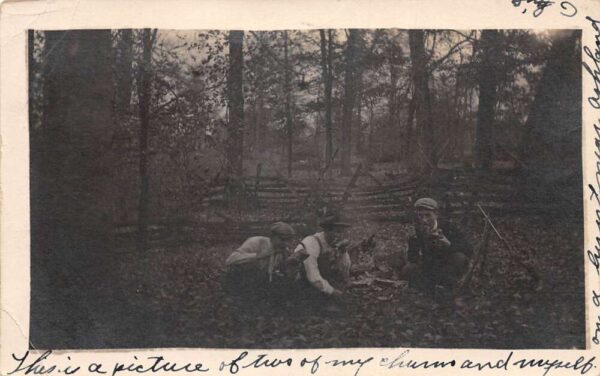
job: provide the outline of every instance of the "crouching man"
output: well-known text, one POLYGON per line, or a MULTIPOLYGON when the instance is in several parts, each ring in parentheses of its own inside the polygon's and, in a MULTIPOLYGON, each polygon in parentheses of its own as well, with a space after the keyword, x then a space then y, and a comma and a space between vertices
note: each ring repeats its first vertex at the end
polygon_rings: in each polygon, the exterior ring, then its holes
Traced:
POLYGON ((246 239, 241 246, 234 251, 226 260, 227 269, 227 287, 239 292, 266 287, 273 279, 282 263, 289 255, 289 250, 296 240, 296 234, 293 228, 289 224, 282 222, 275 222, 270 229, 270 236, 256 236, 246 239))
POLYGON ((415 202, 416 218, 416 235, 408 239, 407 264, 402 268, 400 276, 410 281, 410 285, 424 290, 425 292, 433 294, 436 286, 454 287, 467 270, 470 256, 472 251, 471 246, 463 234, 455 227, 448 223, 439 220, 438 209, 438 203, 430 198, 421 198, 415 202))
POLYGON ((325 295, 340 298, 343 294, 342 290, 348 282, 349 278, 351 264, 351 260, 347 251, 347 247, 349 243, 345 238, 350 224, 341 220, 339 214, 331 214, 321 220, 319 224, 323 231, 314 234, 304 238, 296 248, 294 253, 302 253, 306 252, 308 256, 304 261, 304 276, 306 281, 317 291, 325 295))

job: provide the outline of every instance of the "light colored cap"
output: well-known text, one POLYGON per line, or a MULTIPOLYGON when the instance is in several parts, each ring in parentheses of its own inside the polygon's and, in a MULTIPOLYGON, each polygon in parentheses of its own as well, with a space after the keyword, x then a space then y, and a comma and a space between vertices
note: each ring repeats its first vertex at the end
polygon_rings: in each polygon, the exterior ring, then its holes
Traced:
POLYGON ((277 236, 281 238, 289 238, 295 235, 296 235, 296 233, 294 229, 288 224, 284 222, 276 222, 271 225, 271 226, 270 230, 271 234, 277 236))
POLYGON ((414 206, 416 209, 437 210, 438 208, 438 204, 434 199, 430 198, 420 198, 415 202, 414 206))

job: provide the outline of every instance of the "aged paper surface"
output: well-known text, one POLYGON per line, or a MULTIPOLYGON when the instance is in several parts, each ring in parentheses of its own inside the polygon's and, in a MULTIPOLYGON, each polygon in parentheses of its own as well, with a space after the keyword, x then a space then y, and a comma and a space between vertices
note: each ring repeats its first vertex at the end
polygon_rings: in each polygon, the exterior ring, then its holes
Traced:
MULTIPOLYGON (((3 2, 0 15, 0 48, 1 204, 0 261, 1 269, 0 374, 51 373, 95 374, 102 370, 108 374, 143 373, 171 374, 163 368, 155 372, 148 369, 160 355, 168 362, 191 366, 176 373, 305 375, 312 374, 392 374, 396 373, 460 375, 485 372, 492 374, 600 374, 597 364, 600 318, 600 279, 598 270, 600 227, 598 220, 600 211, 598 172, 598 145, 600 121, 600 30, 600 3, 596 1, 530 2, 491 0, 474 2, 441 0, 435 1, 178 1, 25 1, 3 2), (74 348, 55 350, 50 346, 37 346, 32 342, 30 317, 39 317, 30 312, 31 288, 44 283, 31 276, 30 141, 28 103, 28 30, 131 29, 153 28, 164 30, 250 30, 259 31, 327 29, 396 29, 477 30, 488 29, 581 30, 582 68, 581 106, 582 112, 581 135, 583 190, 575 201, 583 203, 584 243, 574 258, 584 265, 585 303, 585 341, 571 349, 553 345, 537 346, 531 350, 521 343, 514 352, 509 345, 495 350, 492 345, 481 349, 476 345, 434 348, 423 348, 355 346, 347 349, 332 348, 296 349, 288 345, 277 349, 259 350, 261 345, 217 346, 227 348, 204 348, 186 343, 215 343, 169 340, 177 346, 122 346, 128 349, 83 340, 74 348), (269 359, 271 366, 260 365, 262 359, 269 359), (319 367, 311 369, 315 359, 320 359, 319 367), (536 8, 544 8, 542 13, 534 16, 536 8), (39 358, 47 350, 53 350, 47 357, 39 358), (412 360, 413 367, 407 368, 405 362, 412 360), (231 361, 239 359, 239 370, 231 361), (247 346, 248 355, 240 357, 247 346), (28 358, 20 363, 29 349, 28 358)), ((552 338, 556 328, 548 326, 545 333, 531 332, 533 338, 552 338)), ((37 308, 43 316, 43 305, 38 302, 37 308)), ((169 321, 169 315, 163 315, 160 320, 169 321)), ((539 312, 541 320, 548 314, 539 312)), ((249 317, 247 325, 255 325, 249 317)))

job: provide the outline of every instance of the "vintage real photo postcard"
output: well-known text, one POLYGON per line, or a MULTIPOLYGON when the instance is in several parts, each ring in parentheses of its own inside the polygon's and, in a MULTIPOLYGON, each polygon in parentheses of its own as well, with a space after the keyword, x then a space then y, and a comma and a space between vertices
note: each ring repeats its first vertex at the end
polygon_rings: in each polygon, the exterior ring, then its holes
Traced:
POLYGON ((600 3, 593 1, 497 1, 474 5, 461 1, 236 2, 33 1, 5 2, 1 7, 2 251, 2 374, 312 374, 473 373, 557 375, 596 374, 600 295, 600 186, 598 169, 600 129, 600 3))

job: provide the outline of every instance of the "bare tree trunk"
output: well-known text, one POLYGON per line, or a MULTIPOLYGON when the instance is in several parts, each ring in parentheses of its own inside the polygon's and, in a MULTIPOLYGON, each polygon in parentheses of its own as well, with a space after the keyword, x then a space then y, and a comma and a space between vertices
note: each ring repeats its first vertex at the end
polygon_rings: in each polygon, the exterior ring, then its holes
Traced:
POLYGON ((259 144, 259 131, 261 122, 259 101, 258 99, 255 99, 253 106, 253 119, 252 136, 253 154, 256 158, 259 155, 261 148, 259 144))
MULTIPOLYGON (((458 162, 462 162, 462 152, 460 139, 464 137, 463 133, 465 128, 461 128, 462 124, 460 107, 461 109, 461 99, 460 92, 462 81, 460 72, 457 71, 455 81, 453 104, 452 123, 451 132, 450 136, 452 141, 451 145, 452 145, 450 152, 454 159, 458 162)), ((460 53, 460 61, 459 63, 462 67, 463 61, 463 57, 460 53)))
POLYGON ((116 83, 115 105, 117 114, 117 116, 121 116, 129 114, 131 110, 130 105, 132 93, 133 79, 133 70, 132 66, 133 60, 133 34, 131 29, 124 29, 119 31, 119 39, 117 45, 117 54, 115 75, 116 83))
POLYGON ((373 140, 374 126, 373 122, 374 116, 374 107, 372 103, 370 103, 369 106, 369 124, 368 143, 367 166, 369 167, 374 163, 373 146, 373 140))
MULTIPOLYGON (((362 89, 359 89, 359 97, 356 102, 357 111, 356 112, 356 147, 355 147, 357 155, 364 155, 364 137, 362 119, 362 104, 361 95, 362 89)), ((360 80, 358 87, 362 87, 360 80)))
POLYGON ((358 30, 354 29, 349 29, 348 33, 348 37, 345 54, 345 79, 344 88, 343 111, 341 133, 341 174, 347 176, 351 174, 351 136, 353 111, 356 93, 356 47, 358 35, 358 30))
POLYGON ((139 162, 140 190, 138 209, 138 247, 140 251, 146 250, 147 246, 148 209, 149 199, 148 148, 148 136, 150 124, 150 116, 149 116, 151 96, 152 54, 153 45, 156 37, 157 30, 144 29, 142 32, 142 59, 139 64, 138 82, 139 112, 140 123, 139 140, 140 155, 139 162))
POLYGON ((496 94, 497 79, 493 64, 496 63, 498 54, 497 49, 499 47, 497 42, 498 36, 498 30, 483 30, 481 35, 480 46, 481 61, 479 65, 478 73, 479 87, 479 105, 477 114, 476 137, 476 149, 477 161, 480 168, 487 169, 491 168, 493 161, 493 150, 494 138, 493 131, 495 116, 496 94))
POLYGON ((417 131, 414 140, 417 145, 410 168, 421 171, 426 171, 434 168, 437 161, 434 146, 434 135, 431 98, 428 82, 427 59, 424 48, 424 32, 421 30, 409 30, 409 41, 412 66, 412 76, 414 87, 414 94, 417 125, 417 131))
POLYGON ((96 336, 94 324, 99 321, 99 307, 108 302, 100 300, 111 292, 102 289, 101 282, 109 278, 115 210, 114 154, 112 148, 114 129, 112 114, 111 34, 109 30, 79 31, 46 31, 44 80, 46 100, 43 124, 44 132, 30 147, 40 151, 41 158, 32 159, 31 173, 41 189, 31 195, 31 208, 38 218, 32 218, 31 230, 32 290, 38 293, 32 296, 30 342, 43 347, 51 346, 43 333, 59 330, 67 336, 61 339, 61 345, 72 346, 68 341, 86 336, 96 336), (38 296, 46 294, 46 301, 39 302, 38 296))
POLYGON ((395 103, 396 105, 396 92, 397 92, 396 88, 398 77, 397 71, 394 65, 390 60, 390 87, 388 101, 388 126, 391 130, 395 128, 396 109, 395 103))
MULTIPOLYGON (((326 140, 325 145, 325 163, 330 163, 333 153, 333 143, 332 120, 332 86, 333 82, 332 65, 332 52, 333 48, 332 35, 332 31, 328 29, 328 39, 325 35, 325 31, 320 29, 321 47, 321 58, 322 72, 324 85, 325 127, 326 140)), ((329 169, 329 175, 331 176, 332 169, 329 169)))
MULTIPOLYGON (((394 53, 394 49, 390 47, 390 52, 388 57, 390 73, 390 87, 388 95, 388 129, 391 134, 398 136, 398 140, 400 140, 400 127, 396 126, 397 110, 397 92, 398 70, 395 64, 397 57, 394 53)), ((394 142, 393 149, 393 154, 395 161, 399 156, 399 144, 394 142)))
POLYGON ((252 105, 253 107, 252 111, 253 113, 252 118, 253 122, 252 135, 252 142, 254 154, 255 157, 259 157, 259 156, 264 148, 265 143, 264 136, 264 124, 266 120, 264 112, 264 99, 265 93, 263 88, 260 86, 256 88, 257 92, 252 105))
POLYGON ((243 173, 243 135, 244 113, 243 82, 243 41, 244 31, 231 30, 229 33, 229 61, 228 84, 228 100, 229 110, 228 137, 226 143, 227 175, 232 176, 241 177, 243 173))
POLYGON ((46 82, 48 86, 45 126, 45 157, 50 159, 43 164, 48 164, 48 171, 42 171, 50 180, 49 184, 61 192, 61 198, 66 199, 60 205, 67 204, 65 208, 55 208, 58 221, 64 220, 68 226, 103 235, 112 224, 108 219, 112 217, 112 212, 110 192, 99 191, 97 184, 104 188, 108 183, 98 183, 111 177, 112 165, 103 163, 112 161, 110 152, 106 159, 103 154, 110 150, 114 128, 111 119, 111 104, 112 92, 110 64, 110 31, 70 31, 68 32, 47 32, 47 44, 54 47, 53 53, 48 56, 46 82), (96 221, 101 228, 96 229, 87 225, 96 221), (90 212, 91 208, 97 208, 98 213, 90 212), (83 212, 78 212, 74 207, 81 207, 83 212), (74 194, 79 191, 86 194, 74 194))
MULTIPOLYGON (((363 86, 364 88, 362 66, 360 60, 360 56, 362 55, 362 51, 357 51, 355 65, 356 66, 354 76, 356 89, 354 99, 355 114, 353 116, 354 133, 356 137, 354 148, 356 154, 362 156, 364 153, 364 138, 362 122, 362 108, 363 86)), ((358 42, 357 50, 362 45, 358 42)))
POLYGON ((413 130, 414 116, 416 108, 414 94, 409 103, 408 114, 407 120, 405 126, 405 140, 404 148, 403 159, 407 161, 411 158, 411 154, 415 152, 413 147, 412 147, 414 135, 413 134, 413 130))
POLYGON ((288 50, 288 33, 286 29, 284 32, 284 58, 285 80, 285 102, 286 120, 287 142, 287 167, 288 177, 292 177, 293 148, 293 126, 291 108, 291 76, 290 72, 292 68, 289 63, 288 50))

